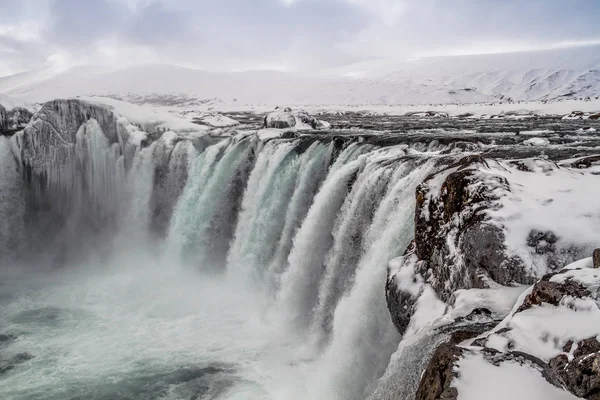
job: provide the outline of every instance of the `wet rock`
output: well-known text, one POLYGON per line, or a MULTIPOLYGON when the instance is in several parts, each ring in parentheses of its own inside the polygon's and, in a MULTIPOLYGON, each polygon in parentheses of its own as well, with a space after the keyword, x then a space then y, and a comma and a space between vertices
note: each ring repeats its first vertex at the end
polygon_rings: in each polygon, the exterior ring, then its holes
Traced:
POLYGON ((31 111, 25 108, 17 107, 7 112, 7 115, 9 127, 14 130, 22 128, 27 125, 30 121, 33 115, 31 111))
POLYGON ((464 350, 452 344, 446 343, 438 347, 435 351, 426 370, 423 374, 415 400, 430 400, 443 399, 448 400, 457 398, 458 394, 457 390, 450 386, 455 376, 453 370, 455 364, 463 353, 464 350))
MULTIPOLYGON (((415 398, 417 400, 432 400, 441 399, 448 400, 457 398, 458 393, 455 388, 449 387, 456 374, 453 369, 456 362, 465 350, 457 345, 460 343, 473 338, 490 329, 490 324, 472 324, 474 325, 464 327, 452 333, 448 341, 438 346, 431 357, 427 366, 421 377, 421 380, 415 398)), ((449 329, 453 329, 450 325, 449 329)))
POLYGON ((417 207, 415 221, 415 253, 422 262, 419 271, 432 286, 442 300, 447 301, 455 290, 467 288, 486 288, 488 278, 504 286, 513 283, 532 284, 534 278, 527 273, 521 260, 506 253, 504 243, 504 233, 500 227, 488 221, 485 210, 498 208, 497 191, 509 191, 508 183, 505 179, 493 174, 482 180, 478 175, 478 171, 488 169, 487 161, 479 155, 472 155, 462 159, 446 170, 431 176, 417 189, 417 207), (441 186, 437 188, 438 181, 445 176, 441 186))
POLYGON ((4 334, 0 334, 0 344, 15 340, 16 338, 16 336, 12 335, 4 334))

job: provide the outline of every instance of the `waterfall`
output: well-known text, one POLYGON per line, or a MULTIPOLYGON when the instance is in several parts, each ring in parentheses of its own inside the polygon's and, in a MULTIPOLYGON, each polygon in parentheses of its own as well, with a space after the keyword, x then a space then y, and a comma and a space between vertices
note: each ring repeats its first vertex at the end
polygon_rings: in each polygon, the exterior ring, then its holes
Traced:
POLYGON ((400 338, 391 321, 381 286, 386 278, 386 266, 389 260, 401 254, 413 238, 414 193, 417 185, 430 173, 435 163, 424 158, 404 160, 396 154, 391 154, 392 159, 375 160, 396 169, 391 179, 393 183, 377 210, 367 234, 364 252, 358 264, 354 284, 347 295, 341 299, 335 310, 331 343, 318 362, 319 382, 312 397, 326 399, 363 399, 373 390, 377 379, 385 370, 392 354, 396 350, 400 338))
POLYGON ((370 163, 360 175, 351 192, 344 203, 339 214, 333 231, 334 243, 328 253, 325 265, 325 275, 320 283, 318 302, 313 314, 312 331, 317 341, 324 339, 331 331, 333 319, 333 312, 342 296, 352 286, 355 270, 365 249, 365 235, 372 221, 374 214, 386 191, 392 174, 391 170, 377 163, 370 163))
MULTIPOLYGON (((92 118, 78 127, 73 144, 66 145, 67 159, 48 165, 29 189, 44 200, 66 210, 65 219, 73 234, 81 234, 83 225, 91 224, 97 237, 108 238, 111 244, 132 251, 131 261, 157 258, 161 267, 173 274, 201 271, 205 277, 246 289, 260 295, 260 322, 285 339, 285 345, 295 344, 288 365, 307 364, 293 372, 303 371, 307 384, 297 383, 297 398, 360 400, 376 393, 377 385, 400 341, 385 304, 386 267, 390 260, 402 254, 414 236, 415 187, 435 168, 437 153, 422 153, 403 145, 380 147, 360 141, 315 137, 262 141, 250 134, 224 138, 184 138, 172 132, 164 132, 153 140, 137 144, 109 139, 102 124, 92 118)), ((18 237, 12 234, 24 231, 15 225, 24 219, 19 204, 24 191, 8 141, 4 139, 0 142, 0 160, 3 166, 0 184, 0 213, 17 216, 1 229, 3 246, 18 237)), ((16 156, 24 154, 18 142, 16 156)))
POLYGON ((318 299, 318 289, 324 273, 324 262, 326 254, 332 243, 332 238, 331 234, 337 213, 341 207, 348 193, 351 181, 365 164, 365 158, 362 157, 331 172, 316 197, 303 223, 294 240, 294 244, 288 260, 289 266, 281 279, 281 288, 278 301, 281 305, 286 317, 292 325, 295 332, 308 328, 312 311, 318 299))
POLYGON ((0 226, 0 265, 11 262, 13 257, 17 254, 22 247, 24 232, 24 225, 25 209, 24 202, 25 198, 24 185, 18 170, 18 166, 16 161, 12 154, 11 148, 10 139, 0 135, 0 216, 2 219, 0 226))
POLYGON ((333 160, 333 145, 316 141, 303 150, 299 140, 260 142, 226 140, 208 147, 194 161, 185 187, 175 208, 168 239, 170 248, 203 269, 212 250, 210 242, 215 232, 215 220, 226 222, 229 218, 214 218, 229 212, 237 213, 235 230, 219 238, 223 241, 221 249, 227 249, 227 272, 275 298, 270 307, 270 323, 279 324, 312 348, 315 376, 309 397, 328 399, 361 399, 373 392, 400 340, 392 323, 385 302, 384 290, 387 262, 403 253, 413 236, 414 195, 416 187, 432 170, 436 163, 434 155, 420 153, 403 145, 379 149, 367 144, 351 143, 333 160), (228 194, 232 187, 245 187, 236 206, 228 194), (235 183, 238 171, 251 165, 251 170, 243 184, 235 183))
POLYGON ((287 266, 287 258, 293 246, 293 239, 297 230, 308 212, 315 196, 327 173, 327 168, 331 160, 333 150, 332 145, 325 145, 315 141, 307 150, 301 160, 298 170, 294 193, 290 201, 285 218, 285 223, 275 253, 268 270, 268 284, 270 288, 270 292, 274 292, 279 288, 280 282, 280 276, 287 266))
POLYGON ((295 146, 294 142, 284 143, 269 142, 259 153, 256 163, 250 176, 244 196, 236 231, 228 259, 228 268, 230 272, 240 272, 244 275, 253 276, 261 276, 276 250, 277 241, 285 224, 285 214, 295 187, 295 183, 298 172, 299 157, 294 151, 295 146))
POLYGON ((186 262, 194 264, 205 270, 223 270, 229 246, 237 220, 237 214, 254 152, 250 140, 246 138, 239 140, 233 138, 209 147, 196 160, 190 172, 190 182, 185 188, 174 213, 172 226, 169 233, 168 246, 171 254, 176 254, 186 262))

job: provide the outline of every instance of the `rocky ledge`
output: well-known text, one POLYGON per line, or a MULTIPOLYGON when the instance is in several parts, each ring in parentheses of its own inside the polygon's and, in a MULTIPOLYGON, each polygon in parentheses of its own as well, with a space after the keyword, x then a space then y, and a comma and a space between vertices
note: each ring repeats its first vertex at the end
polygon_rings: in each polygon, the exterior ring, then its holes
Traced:
POLYGON ((466 398, 495 392, 496 398, 539 398, 568 399, 582 398, 590 400, 600 399, 600 283, 600 270, 591 268, 591 259, 572 265, 557 273, 547 275, 523 294, 510 314, 492 330, 481 335, 469 335, 469 331, 459 331, 448 341, 437 347, 423 375, 416 397, 420 400, 453 399, 466 398))
POLYGON ((600 378, 595 341, 600 333, 600 313, 597 295, 600 282, 600 272, 589 257, 600 242, 600 235, 590 216, 599 214, 596 199, 600 197, 597 181, 600 168, 595 156, 556 163, 541 159, 505 161, 484 158, 475 154, 466 157, 427 178, 416 190, 415 239, 403 255, 389 264, 386 297, 392 320, 407 342, 419 331, 454 323, 474 313, 481 313, 498 326, 487 333, 478 336, 468 324, 434 349, 416 394, 416 399, 456 399, 459 392, 483 390, 478 395, 487 393, 486 385, 493 387, 506 378, 523 375, 522 388, 537 387, 541 393, 556 399, 581 397, 600 400, 600 378), (563 267, 585 257, 584 262, 563 267))

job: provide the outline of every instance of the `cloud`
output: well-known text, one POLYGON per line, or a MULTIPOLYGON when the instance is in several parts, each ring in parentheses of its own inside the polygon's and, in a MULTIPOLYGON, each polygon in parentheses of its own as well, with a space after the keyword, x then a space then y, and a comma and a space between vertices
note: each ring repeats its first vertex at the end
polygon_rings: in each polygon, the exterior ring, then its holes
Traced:
POLYGON ((371 58, 403 58, 422 55, 456 54, 538 49, 600 40, 600 27, 596 20, 600 12, 600 4, 595 0, 453 0, 311 0, 0 0, 0 75, 53 64, 163 62, 201 68, 239 70, 259 68, 298 69, 323 68, 371 58))

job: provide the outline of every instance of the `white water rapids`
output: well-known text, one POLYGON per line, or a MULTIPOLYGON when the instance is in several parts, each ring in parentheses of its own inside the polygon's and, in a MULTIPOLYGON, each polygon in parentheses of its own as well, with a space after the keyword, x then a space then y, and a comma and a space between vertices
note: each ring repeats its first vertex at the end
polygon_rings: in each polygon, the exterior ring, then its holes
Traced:
MULTIPOLYGON (((431 157, 402 146, 383 148, 354 143, 338 151, 331 141, 280 140, 263 143, 253 138, 231 138, 195 148, 189 142, 157 143, 136 152, 126 172, 124 158, 97 134, 98 124, 89 123, 78 139, 86 143, 79 157, 90 159, 84 178, 90 198, 104 206, 101 223, 108 208, 116 215, 116 222, 97 239, 110 242, 110 252, 102 249, 63 264, 54 261, 49 269, 3 256, 0 285, 0 335, 0 367, 11 366, 0 374, 0 398, 5 399, 356 399, 364 399, 374 392, 400 340, 391 322, 384 295, 387 262, 402 254, 413 237, 414 189, 434 167, 431 157), (158 216, 167 220, 165 233, 151 232, 158 216), (165 181, 158 188, 158 170, 165 181)), ((9 140, 0 137, 0 213, 4 223, 1 233, 3 255, 16 254, 23 228, 24 181, 11 154, 9 140)), ((86 204, 73 204, 77 227, 86 204)), ((63 200, 69 202, 69 192, 78 188, 70 185, 63 200)), ((56 257, 44 248, 46 261, 56 257)))

